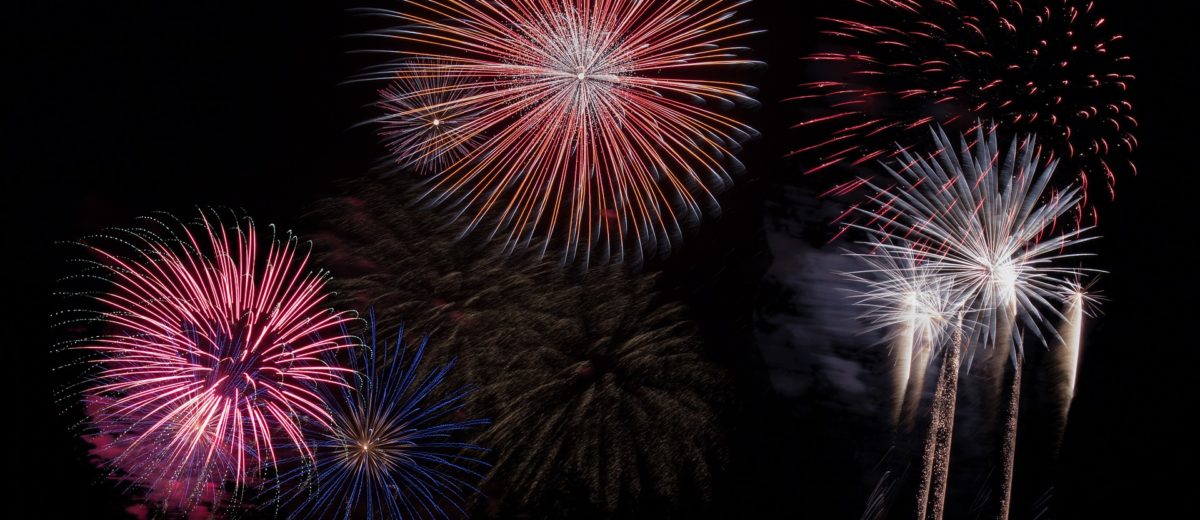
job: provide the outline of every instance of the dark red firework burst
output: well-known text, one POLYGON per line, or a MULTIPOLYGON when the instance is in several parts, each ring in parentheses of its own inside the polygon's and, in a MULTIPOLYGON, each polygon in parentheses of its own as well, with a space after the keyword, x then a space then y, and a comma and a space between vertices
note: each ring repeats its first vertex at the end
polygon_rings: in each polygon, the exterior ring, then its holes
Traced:
MULTIPOLYGON (((1094 2, 1075 0, 855 0, 851 15, 824 19, 831 27, 824 31, 835 43, 807 57, 820 80, 802 84, 802 94, 791 99, 803 102, 806 115, 795 127, 814 127, 820 138, 790 153, 813 157, 807 174, 834 167, 853 167, 896 156, 896 143, 914 142, 913 132, 925 132, 932 123, 957 131, 972 131, 980 120, 1003 124, 1011 131, 1034 134, 1078 177, 1085 190, 1084 207, 1090 207, 1086 196, 1104 185, 1108 197, 1115 197, 1116 172, 1137 171, 1129 156, 1138 144, 1134 133, 1137 123, 1127 94, 1134 76, 1127 71, 1129 58, 1118 49, 1122 36, 1112 33, 1094 2)), ((840 184, 833 192, 850 191, 858 182, 840 184)))

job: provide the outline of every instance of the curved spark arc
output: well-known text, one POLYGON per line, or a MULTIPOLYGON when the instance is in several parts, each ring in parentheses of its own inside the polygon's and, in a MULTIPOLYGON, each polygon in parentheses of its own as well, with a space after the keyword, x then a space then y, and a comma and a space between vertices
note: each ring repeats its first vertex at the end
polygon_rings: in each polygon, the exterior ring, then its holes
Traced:
POLYGON ((347 336, 323 333, 351 319, 348 315, 323 309, 325 275, 307 272, 307 254, 299 255, 296 239, 271 240, 264 259, 253 223, 248 220, 231 231, 202 211, 197 233, 185 225, 174 226, 150 219, 170 234, 164 237, 145 229, 126 230, 108 238, 133 253, 126 255, 85 243, 111 287, 92 297, 105 308, 93 317, 113 332, 81 342, 74 348, 96 354, 97 373, 83 392, 96 438, 109 439, 100 450, 115 454, 104 463, 155 494, 165 487, 191 487, 171 493, 185 497, 169 507, 191 509, 205 488, 231 481, 237 490, 259 477, 265 465, 276 465, 283 444, 308 454, 299 424, 302 419, 327 424, 329 416, 310 386, 341 385, 345 369, 325 363, 325 354, 347 347, 347 336))
MULTIPOLYGON (((1110 32, 1108 23, 1091 0, 861 0, 845 17, 824 18, 829 27, 824 32, 836 46, 807 56, 820 71, 820 79, 801 85, 802 93, 792 99, 811 109, 810 115, 794 126, 828 129, 820 141, 791 152, 817 156, 810 173, 838 166, 856 167, 875 160, 898 158, 893 142, 910 140, 910 133, 934 123, 970 133, 977 119, 995 120, 1014 130, 1039 135, 1056 157, 1063 158, 1082 189, 1077 221, 1083 221, 1091 194, 1101 191, 1113 199, 1118 173, 1138 171, 1129 157, 1139 144, 1135 134, 1138 125, 1128 93, 1135 78, 1129 71, 1130 58, 1120 52, 1123 36, 1110 32)), ((853 190, 854 180, 838 187, 853 190)), ((1093 222, 1098 218, 1093 206, 1089 216, 1093 222)))
POLYGON ((479 139, 460 160, 430 177, 427 198, 433 205, 446 205, 468 221, 468 230, 489 226, 493 237, 503 236, 508 249, 542 240, 543 255, 558 238, 565 260, 581 254, 589 260, 595 247, 600 258, 639 259, 646 251, 667 250, 687 221, 699 219, 704 205, 716 209, 715 193, 733 182, 726 166, 741 167, 732 156, 741 142, 756 134, 753 129, 704 105, 726 106, 754 103, 743 84, 692 78, 707 69, 758 64, 735 56, 745 49, 731 44, 754 33, 733 17, 736 8, 746 2, 681 0, 659 2, 571 0, 468 3, 454 0, 410 2, 410 12, 368 11, 406 25, 378 34, 428 51, 399 51, 410 56, 439 60, 439 65, 370 73, 365 80, 422 75, 447 77, 473 91, 443 105, 448 108, 467 110, 480 116, 461 126, 461 140, 479 139))

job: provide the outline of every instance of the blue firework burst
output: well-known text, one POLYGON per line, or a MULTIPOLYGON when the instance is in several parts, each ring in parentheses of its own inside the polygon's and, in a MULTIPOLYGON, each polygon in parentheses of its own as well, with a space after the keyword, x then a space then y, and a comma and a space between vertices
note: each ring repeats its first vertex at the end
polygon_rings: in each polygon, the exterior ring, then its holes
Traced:
POLYGON ((284 495, 291 494, 296 505, 291 518, 327 518, 410 519, 447 518, 452 511, 462 512, 466 500, 475 493, 489 465, 481 459, 488 450, 462 439, 470 430, 488 425, 489 420, 465 418, 465 403, 474 387, 447 388, 447 377, 453 369, 454 360, 422 370, 428 338, 423 339, 415 349, 405 347, 402 331, 393 344, 378 345, 375 336, 375 319, 372 312, 367 338, 369 342, 351 357, 350 366, 358 373, 350 387, 325 391, 324 396, 333 418, 332 427, 313 437, 314 461, 297 466, 280 476, 284 495))

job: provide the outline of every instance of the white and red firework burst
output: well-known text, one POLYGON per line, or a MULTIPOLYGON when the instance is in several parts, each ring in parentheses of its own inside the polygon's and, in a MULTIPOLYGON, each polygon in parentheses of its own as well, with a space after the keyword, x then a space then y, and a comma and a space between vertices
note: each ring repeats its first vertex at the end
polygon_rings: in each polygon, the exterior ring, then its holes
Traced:
POLYGON ((439 157, 467 144, 469 149, 451 164, 431 173, 427 198, 469 221, 468 228, 488 227, 510 247, 542 241, 542 250, 559 246, 565 258, 640 260, 645 252, 665 252, 687 222, 698 220, 704 210, 717 211, 715 194, 732 183, 730 171, 741 166, 733 155, 755 130, 722 112, 736 105, 753 103, 748 85, 711 79, 713 70, 759 63, 738 57, 745 49, 736 44, 755 32, 735 12, 745 1, 713 0, 578 0, 438 1, 409 1, 404 12, 370 10, 398 24, 394 29, 376 33, 389 41, 388 54, 400 53, 409 59, 393 69, 367 74, 366 78, 413 83, 414 92, 387 94, 392 101, 443 99, 396 114, 431 120, 438 111, 473 115, 425 146, 422 157, 439 157))

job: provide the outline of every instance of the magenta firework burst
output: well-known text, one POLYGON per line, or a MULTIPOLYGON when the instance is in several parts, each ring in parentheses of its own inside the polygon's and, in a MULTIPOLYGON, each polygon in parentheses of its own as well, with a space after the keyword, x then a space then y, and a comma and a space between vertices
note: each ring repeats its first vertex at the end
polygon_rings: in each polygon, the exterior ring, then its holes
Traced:
POLYGON ((713 71, 758 63, 737 57, 745 49, 736 43, 753 33, 734 11, 747 0, 517 0, 485 2, 414 0, 402 11, 370 10, 398 24, 396 28, 378 33, 394 47, 384 51, 416 58, 390 70, 367 73, 366 78, 400 82, 415 87, 403 100, 444 99, 403 113, 428 119, 440 111, 474 114, 473 118, 429 144, 431 157, 478 139, 461 158, 431 175, 427 199, 468 220, 468 230, 483 226, 510 247, 540 243, 542 251, 561 247, 564 258, 639 259, 644 252, 665 251, 686 222, 698 219, 704 209, 717 210, 715 194, 731 183, 730 170, 740 167, 733 155, 754 130, 722 112, 738 104, 752 104, 749 86, 712 78, 713 71))
POLYGON ((99 450, 111 471, 153 494, 167 492, 166 508, 191 509, 228 484, 238 489, 258 479, 279 457, 308 453, 301 427, 305 420, 328 424, 329 414, 312 385, 344 385, 341 374, 350 370, 329 365, 326 353, 349 346, 351 340, 340 331, 349 316, 323 308, 325 275, 308 272, 306 253, 300 253, 297 238, 261 240, 249 219, 227 228, 214 213, 201 212, 197 225, 184 225, 164 219, 146 219, 147 226, 107 235, 114 248, 87 245, 108 286, 93 297, 101 305, 97 318, 105 331, 101 337, 80 341, 77 348, 95 353, 96 373, 83 390, 99 450))
POLYGON ((1091 0, 858 0, 844 18, 826 18, 831 46, 807 57, 818 75, 795 99, 802 101, 808 113, 797 127, 813 126, 821 137, 792 152, 813 158, 810 173, 834 166, 856 166, 898 156, 894 143, 912 141, 911 132, 923 132, 932 123, 957 132, 972 132, 978 120, 998 122, 1014 132, 1036 134, 1083 186, 1082 206, 1088 206, 1088 193, 1114 197, 1117 172, 1137 172, 1129 157, 1137 145, 1135 120, 1128 92, 1134 78, 1128 71, 1129 58, 1120 51, 1121 35, 1114 34, 1091 0))

